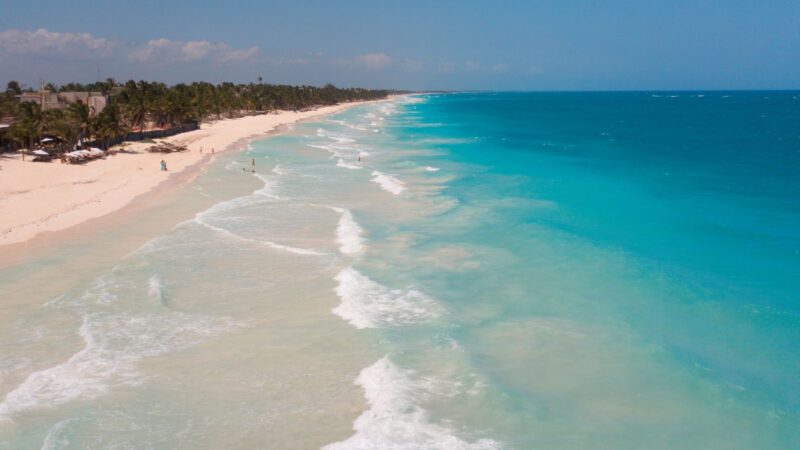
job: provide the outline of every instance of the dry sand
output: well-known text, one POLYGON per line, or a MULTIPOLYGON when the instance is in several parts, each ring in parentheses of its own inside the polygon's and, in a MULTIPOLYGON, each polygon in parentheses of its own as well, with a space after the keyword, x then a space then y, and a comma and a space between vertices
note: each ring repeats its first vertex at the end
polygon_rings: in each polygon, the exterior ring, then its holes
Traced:
POLYGON ((227 119, 202 125, 201 129, 168 137, 164 141, 187 145, 189 151, 167 154, 145 152, 152 144, 137 142, 114 148, 117 152, 104 158, 77 165, 63 164, 56 160, 50 163, 37 163, 21 160, 18 155, 0 155, 0 246, 24 242, 41 233, 63 230, 121 209, 138 196, 153 191, 171 176, 192 171, 199 173, 217 154, 234 148, 237 143, 264 135, 275 130, 279 127, 321 115, 334 113, 360 103, 349 103, 300 112, 284 112, 233 119, 227 119), (159 163, 163 159, 167 164, 169 171, 160 171, 159 163))

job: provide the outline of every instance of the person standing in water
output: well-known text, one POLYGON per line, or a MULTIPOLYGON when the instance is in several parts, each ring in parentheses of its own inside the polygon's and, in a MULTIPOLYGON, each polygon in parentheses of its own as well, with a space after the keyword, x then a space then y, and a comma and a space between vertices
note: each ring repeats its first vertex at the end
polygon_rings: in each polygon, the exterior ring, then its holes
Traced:
POLYGON ((255 166, 255 160, 253 157, 251 164, 253 166, 255 166))

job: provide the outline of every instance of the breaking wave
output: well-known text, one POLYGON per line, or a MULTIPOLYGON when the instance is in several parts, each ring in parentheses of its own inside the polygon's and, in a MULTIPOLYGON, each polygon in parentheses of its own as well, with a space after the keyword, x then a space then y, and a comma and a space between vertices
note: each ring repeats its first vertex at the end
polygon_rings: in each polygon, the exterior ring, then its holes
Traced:
POLYGON ((339 283, 335 290, 342 302, 332 311, 357 328, 379 328, 389 326, 409 325, 438 316, 440 311, 438 304, 432 299, 420 291, 413 289, 405 290, 391 289, 376 282, 349 266, 339 272, 334 279, 339 283))
POLYGON ((115 386, 140 384, 145 377, 137 369, 137 363, 144 358, 157 356, 188 347, 203 340, 235 328, 237 324, 231 318, 219 318, 196 314, 169 312, 133 314, 129 313, 97 313, 85 314, 79 332, 84 341, 84 348, 61 364, 31 373, 21 384, 8 393, 0 405, 0 420, 10 420, 16 415, 27 411, 53 407, 79 399, 92 399, 106 394, 115 386))
POLYGON ((340 218, 338 223, 336 232, 337 236, 337 241, 340 246, 340 251, 345 254, 353 254, 361 252, 364 246, 361 237, 362 229, 353 217, 351 211, 343 208, 332 207, 333 210, 340 213, 340 218))
POLYGON ((401 194, 406 188, 404 183, 398 179, 391 175, 386 174, 382 172, 376 170, 372 172, 373 178, 370 180, 380 185, 379 186, 383 189, 395 195, 401 194))
POLYGON ((469 442, 456 436, 455 431, 448 426, 432 422, 428 412, 418 404, 432 394, 436 385, 436 380, 416 377, 413 372, 398 368, 387 356, 372 365, 362 370, 354 383, 363 389, 369 408, 352 423, 355 434, 346 440, 324 446, 324 450, 381 449, 495 450, 501 447, 499 443, 490 439, 481 439, 474 442, 469 442))

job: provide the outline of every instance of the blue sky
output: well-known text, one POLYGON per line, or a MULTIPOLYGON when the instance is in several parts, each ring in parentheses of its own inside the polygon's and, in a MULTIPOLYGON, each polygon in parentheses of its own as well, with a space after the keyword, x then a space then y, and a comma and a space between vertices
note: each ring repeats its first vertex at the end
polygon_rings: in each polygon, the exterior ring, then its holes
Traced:
POLYGON ((416 89, 554 90, 684 89, 800 89, 800 0, 668 1, 469 1, 249 1, 238 2, 180 1, 93 2, 89 1, 53 2, 0 0, 0 83, 14 78, 33 85, 41 78, 58 83, 74 80, 86 82, 101 78, 162 80, 170 83, 195 80, 249 82, 261 75, 266 82, 319 84, 330 82, 338 85, 416 89))

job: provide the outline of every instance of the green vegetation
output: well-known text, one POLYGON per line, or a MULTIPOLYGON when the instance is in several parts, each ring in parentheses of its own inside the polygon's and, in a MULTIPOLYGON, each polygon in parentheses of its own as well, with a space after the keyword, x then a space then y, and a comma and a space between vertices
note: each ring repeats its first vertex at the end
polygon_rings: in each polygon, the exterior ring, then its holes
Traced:
POLYGON ((97 114, 86 105, 78 102, 70 104, 67 108, 42 111, 37 102, 20 102, 16 96, 24 91, 17 81, 9 82, 6 90, 0 97, 0 117, 9 116, 16 118, 6 137, 22 147, 31 147, 44 135, 57 136, 64 141, 63 148, 72 148, 79 139, 100 141, 105 146, 132 131, 143 133, 146 128, 169 128, 187 123, 265 113, 276 110, 302 110, 307 108, 344 102, 385 98, 391 91, 354 88, 341 89, 329 84, 323 87, 278 85, 258 83, 241 84, 223 83, 216 85, 204 82, 168 86, 163 83, 130 80, 122 85, 110 79, 90 84, 69 83, 62 86, 47 85, 48 89, 54 92, 79 91, 100 92, 109 96, 108 105, 97 114))

